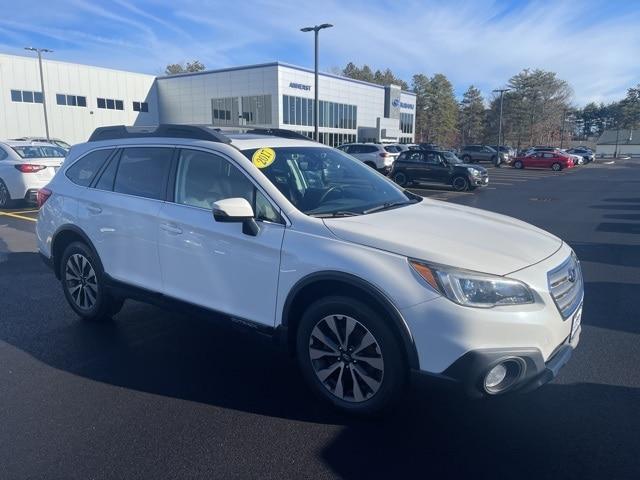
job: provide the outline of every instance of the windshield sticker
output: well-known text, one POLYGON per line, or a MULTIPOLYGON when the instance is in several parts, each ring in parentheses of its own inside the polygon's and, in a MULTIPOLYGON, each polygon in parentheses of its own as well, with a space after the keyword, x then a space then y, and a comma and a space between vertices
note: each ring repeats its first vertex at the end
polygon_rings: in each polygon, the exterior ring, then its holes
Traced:
POLYGON ((271 165, 275 161, 276 155, 275 151, 271 148, 263 148, 256 150, 252 157, 252 162, 257 168, 263 169, 271 165))

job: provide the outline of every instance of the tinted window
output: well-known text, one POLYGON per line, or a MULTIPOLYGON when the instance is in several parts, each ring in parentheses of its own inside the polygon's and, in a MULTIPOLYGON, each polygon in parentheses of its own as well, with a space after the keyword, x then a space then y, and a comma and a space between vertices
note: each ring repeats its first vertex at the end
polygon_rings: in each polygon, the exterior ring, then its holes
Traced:
POLYGON ((67 105, 71 106, 75 106, 77 105, 76 96, 74 95, 67 95, 67 105))
POLYGON ((8 156, 7 152, 2 148, 0 146, 0 160, 3 160, 7 158, 8 156))
POLYGON ((73 164, 66 172, 66 176, 73 182, 81 186, 89 186, 97 172, 112 152, 112 149, 105 149, 92 152, 83 157, 73 164))
POLYGON ((77 105, 81 107, 86 107, 86 97, 82 96, 77 96, 77 105))
POLYGON ((401 157, 404 161, 415 163, 423 161, 423 153, 418 151, 413 151, 411 152, 407 152, 402 154, 401 157))
POLYGON ((121 193, 159 200, 163 199, 165 195, 167 174, 170 166, 173 149, 169 148, 144 148, 128 148, 123 151, 119 165, 114 185, 114 191, 121 193))
POLYGON ((360 153, 373 153, 378 151, 378 147, 370 145, 364 145, 360 147, 360 153))
POLYGON ((22 100, 22 92, 19 90, 11 90, 11 100, 15 102, 21 102, 22 100))
POLYGON ((64 158, 66 155, 66 151, 60 147, 48 146, 33 145, 29 146, 18 146, 12 147, 14 151, 16 151, 20 157, 25 158, 64 158))
POLYGON ((37 103, 43 103, 43 97, 42 92, 34 92, 34 102, 37 103))
POLYGON ((115 109, 115 103, 113 99, 106 99, 107 110, 108 109, 115 109))
POLYGON ((99 180, 96 182, 95 187, 96 189, 103 190, 112 191, 118 166, 118 159, 119 155, 115 155, 111 160, 100 176, 99 180))
POLYGON ((29 91, 24 91, 22 92, 23 96, 23 102, 26 102, 33 103, 33 92, 29 91))
POLYGON ((118 110, 123 110, 123 101, 121 100, 115 100, 115 109, 118 110))
POLYGON ((426 152, 424 156, 424 161, 429 164, 439 164, 440 160, 438 154, 434 152, 426 152))
POLYGON ((148 103, 146 102, 142 102, 140 106, 140 111, 143 112, 148 112, 148 103))
POLYGON ((97 98, 97 107, 102 109, 106 108, 106 102, 104 98, 97 98))

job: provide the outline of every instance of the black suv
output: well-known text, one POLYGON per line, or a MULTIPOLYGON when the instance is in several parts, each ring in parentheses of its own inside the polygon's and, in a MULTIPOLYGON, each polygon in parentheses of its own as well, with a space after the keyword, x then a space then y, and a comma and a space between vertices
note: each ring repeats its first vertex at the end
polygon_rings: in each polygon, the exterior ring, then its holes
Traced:
POLYGON ((463 163, 456 155, 451 152, 440 150, 411 150, 401 153, 394 163, 389 175, 399 186, 409 186, 414 183, 433 183, 449 185, 456 191, 463 191, 472 190, 480 186, 488 185, 488 174, 486 169, 480 166, 463 163))

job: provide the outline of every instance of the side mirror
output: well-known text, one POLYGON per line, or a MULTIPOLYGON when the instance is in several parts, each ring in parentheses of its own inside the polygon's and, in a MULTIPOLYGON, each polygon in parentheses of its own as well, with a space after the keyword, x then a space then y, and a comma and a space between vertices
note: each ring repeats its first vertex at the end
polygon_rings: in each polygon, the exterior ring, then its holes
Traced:
POLYGON ((259 233, 259 227, 254 218, 255 215, 251 206, 247 200, 243 198, 229 198, 214 202, 212 209, 215 221, 229 223, 242 223, 243 229, 243 233, 248 235, 255 236, 259 233))

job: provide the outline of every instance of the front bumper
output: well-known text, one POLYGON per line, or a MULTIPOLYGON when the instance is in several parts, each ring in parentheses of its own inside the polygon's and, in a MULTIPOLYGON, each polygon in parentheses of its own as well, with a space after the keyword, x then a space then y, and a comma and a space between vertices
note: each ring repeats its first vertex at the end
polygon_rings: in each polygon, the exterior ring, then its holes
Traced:
POLYGON ((557 348, 554 354, 545 362, 540 351, 536 349, 483 349, 467 352, 442 373, 436 375, 416 370, 412 372, 412 382, 418 386, 432 386, 437 385, 453 387, 461 390, 471 397, 479 397, 499 395, 517 392, 523 393, 534 390, 554 379, 562 368, 570 360, 579 337, 578 331, 572 342, 567 341, 557 348), (494 367, 505 361, 520 365, 521 370, 506 389, 496 392, 489 392, 485 390, 484 383, 485 376, 494 367))
POLYGON ((472 185, 476 187, 480 187, 488 185, 489 181, 488 173, 483 175, 479 177, 472 176, 469 176, 469 179, 472 185))

